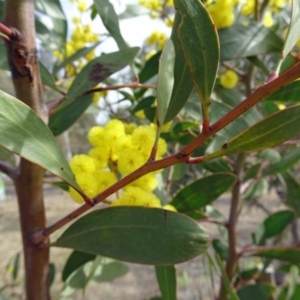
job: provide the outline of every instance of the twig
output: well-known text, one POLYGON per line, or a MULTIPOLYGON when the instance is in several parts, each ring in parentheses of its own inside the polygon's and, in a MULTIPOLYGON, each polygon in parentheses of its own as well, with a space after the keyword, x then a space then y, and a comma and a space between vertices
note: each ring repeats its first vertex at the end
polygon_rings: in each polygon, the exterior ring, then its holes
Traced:
POLYGON ((13 31, 8 27, 2 23, 0 23, 0 32, 4 33, 7 37, 10 37, 13 33, 13 31))
POLYGON ((15 168, 8 164, 2 161, 0 161, 0 172, 4 173, 6 175, 13 180, 15 179, 16 175, 16 168, 15 168))

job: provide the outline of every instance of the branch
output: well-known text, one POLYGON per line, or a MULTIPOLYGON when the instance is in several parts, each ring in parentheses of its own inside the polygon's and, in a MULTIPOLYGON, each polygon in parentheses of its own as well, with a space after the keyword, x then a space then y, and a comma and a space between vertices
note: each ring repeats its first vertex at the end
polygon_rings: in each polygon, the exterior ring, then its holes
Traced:
MULTIPOLYGON (((207 132, 203 132, 188 145, 178 152, 166 158, 156 161, 151 161, 125 177, 98 195, 94 200, 95 204, 102 201, 117 191, 121 189, 130 183, 148 173, 172 166, 179 163, 190 163, 194 162, 190 158, 191 153, 208 139, 231 122, 260 101, 271 94, 300 77, 300 63, 299 63, 272 81, 265 84, 256 90, 247 98, 209 128, 211 129, 207 132)), ((32 236, 32 243, 36 244, 55 231, 84 213, 91 208, 89 205, 85 204, 45 229, 37 232, 32 236)), ((200 158, 198 162, 201 162, 200 158)))
POLYGON ((2 161, 0 161, 0 172, 1 172, 6 175, 13 180, 15 179, 16 175, 16 168, 15 168, 8 164, 2 161))

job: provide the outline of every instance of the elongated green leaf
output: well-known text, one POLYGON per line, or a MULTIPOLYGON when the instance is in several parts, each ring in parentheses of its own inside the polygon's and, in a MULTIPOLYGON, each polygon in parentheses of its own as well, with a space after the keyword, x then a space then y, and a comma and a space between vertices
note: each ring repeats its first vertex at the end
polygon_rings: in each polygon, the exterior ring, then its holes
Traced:
POLYGON ((266 257, 264 258, 276 259, 284 261, 287 261, 295 264, 299 264, 300 262, 300 250, 299 248, 285 247, 278 248, 280 247, 272 249, 266 249, 260 250, 252 254, 253 256, 266 257))
POLYGON ((223 145, 223 147, 215 152, 204 157, 204 161, 210 159, 225 155, 250 151, 263 150, 261 149, 270 148, 290 139, 300 131, 299 121, 300 123, 300 105, 296 105, 283 110, 282 110, 271 115, 249 128, 237 136, 227 143, 223 145))
POLYGON ((243 197, 246 199, 254 199, 262 196, 266 194, 267 194, 269 185, 268 180, 267 182, 266 178, 259 178, 259 179, 252 182, 247 188, 243 194, 243 197))
POLYGON ((57 72, 68 65, 69 64, 81 58, 87 54, 92 50, 98 46, 101 42, 97 42, 92 45, 93 46, 85 47, 83 48, 78 50, 77 52, 72 55, 68 57, 62 62, 59 65, 55 66, 54 70, 55 74, 57 72))
POLYGON ((282 59, 278 66, 277 70, 279 71, 282 60, 283 60, 295 45, 300 36, 299 27, 300 29, 300 0, 293 0, 292 3, 292 9, 291 20, 289 26, 288 32, 285 41, 284 46, 281 52, 282 58, 282 59))
POLYGON ((174 206, 181 212, 190 211, 204 207, 209 204, 230 188, 234 183, 236 179, 236 176, 230 173, 215 173, 215 174, 207 176, 195 181, 189 185, 183 188, 174 198, 171 203, 174 206))
POLYGON ((88 63, 76 77, 71 86, 69 90, 65 101, 60 105, 58 109, 60 109, 70 104, 75 98, 104 80, 114 73, 122 69, 129 64, 130 64, 139 50, 139 47, 129 48, 115 52, 107 54, 102 54, 101 56, 94 59, 88 63))
POLYGON ((146 62, 144 66, 139 75, 139 79, 141 83, 143 83, 150 79, 154 76, 158 74, 159 64, 159 59, 161 55, 161 51, 154 55, 148 60, 146 62))
POLYGON ((271 238, 279 234, 293 221, 295 216, 293 212, 289 210, 283 210, 278 212, 277 212, 270 215, 259 225, 258 229, 255 234, 255 240, 257 245, 261 245, 264 244, 266 239, 271 238))
POLYGON ((178 29, 181 22, 181 16, 177 11, 175 15, 174 23, 171 35, 171 39, 173 42, 175 53, 174 78, 174 84, 169 106, 165 119, 165 123, 166 123, 174 119, 179 112, 187 101, 194 87, 194 85, 187 65, 184 58, 179 42, 177 34, 178 29))
POLYGON ((186 61, 190 70, 193 82, 200 97, 202 107, 203 115, 207 116, 208 108, 210 102, 210 98, 214 85, 219 62, 219 43, 216 29, 209 14, 205 8, 201 1, 187 0, 175 0, 174 3, 176 10, 181 14, 181 22, 178 28, 178 38, 186 61), (195 51, 197 51, 197 55, 195 55, 195 51))
POLYGON ((222 241, 219 239, 213 239, 212 244, 213 247, 215 251, 220 257, 223 261, 227 261, 228 259, 228 245, 227 245, 222 241))
POLYGON ((300 95, 299 97, 300 89, 300 80, 297 80, 283 87, 277 91, 266 98, 265 100, 272 100, 286 102, 300 102, 300 95))
POLYGON ((272 163, 277 163, 281 161, 281 156, 280 154, 277 150, 273 149, 266 149, 259 152, 258 157, 264 161, 268 161, 272 163))
POLYGON ((268 68, 263 61, 256 56, 250 56, 246 58, 254 65, 260 69, 261 69, 262 72, 267 76, 271 75, 270 74, 270 72, 268 68))
POLYGON ((246 285, 242 287, 237 291, 237 295, 239 296, 240 300, 252 300, 256 299, 263 300, 267 300, 271 299, 272 296, 275 291, 275 286, 274 286, 270 284, 260 283, 256 283, 258 284, 254 284, 246 285))
POLYGON ((158 126, 163 126, 165 118, 169 105, 173 87, 174 83, 174 76, 173 71, 174 67, 175 55, 174 46, 172 40, 167 40, 160 59, 159 70, 158 75, 157 98, 157 116, 158 126))
POLYGON ((273 30, 266 28, 263 24, 259 23, 252 23, 246 26, 239 24, 235 24, 226 29, 222 29, 218 31, 221 51, 220 56, 220 60, 223 61, 246 57, 253 56, 260 54, 264 54, 272 52, 281 51, 283 46, 283 42, 281 38, 276 35, 273 30))
POLYGON ((160 288, 161 294, 161 299, 164 300, 175 300, 177 299, 176 282, 176 270, 174 266, 155 266, 156 275, 158 283, 160 288))
POLYGON ((113 207, 95 211, 83 217, 76 222, 72 224, 52 246, 76 249, 75 250, 98 255, 102 255, 120 260, 142 264, 163 265, 175 264, 192 258, 200 254, 205 251, 208 245, 208 235, 206 231, 194 221, 188 217, 180 214, 160 209, 140 207, 113 207))
POLYGON ((300 216, 300 203, 299 199, 300 191, 300 184, 298 180, 292 175, 289 173, 284 173, 283 176, 284 180, 286 184, 286 200, 285 204, 290 207, 294 210, 298 217, 300 216))
POLYGON ((56 269, 55 264, 51 263, 49 265, 48 280, 48 287, 50 288, 54 281, 55 276, 56 272, 56 269))
POLYGON ((54 79, 50 73, 44 65, 40 62, 39 61, 39 66, 42 82, 45 85, 56 91, 60 92, 55 83, 54 79))
POLYGON ((62 133, 75 123, 75 122, 86 110, 92 102, 93 95, 91 94, 90 94, 82 96, 76 97, 74 101, 69 103, 68 105, 59 110, 52 116, 51 117, 48 125, 54 136, 56 136, 62 133))
POLYGON ((77 251, 73 251, 66 262, 62 274, 62 281, 66 281, 69 276, 77 269, 86 263, 90 261, 95 259, 96 255, 91 254, 77 251))
POLYGON ((263 171, 263 175, 267 175, 271 174, 280 173, 284 172, 294 165, 296 162, 300 160, 300 148, 295 148, 285 155, 281 160, 281 161, 271 166, 263 171))
POLYGON ((0 92, 0 145, 28 160, 41 166, 52 173, 61 178, 72 186, 79 190, 80 190, 75 180, 69 165, 57 144, 55 139, 47 126, 30 108, 20 101, 9 95, 1 91, 0 92))
POLYGON ((115 40, 120 50, 121 49, 127 48, 127 45, 122 36, 119 25, 118 17, 115 11, 113 5, 108 1, 110 0, 94 0, 94 3, 103 23, 107 30, 110 34, 115 40))
POLYGON ((290 296, 292 297, 287 298, 288 296, 288 287, 285 287, 280 293, 277 299, 278 300, 296 300, 300 299, 300 284, 297 284, 295 287, 295 288, 292 295, 290 296))

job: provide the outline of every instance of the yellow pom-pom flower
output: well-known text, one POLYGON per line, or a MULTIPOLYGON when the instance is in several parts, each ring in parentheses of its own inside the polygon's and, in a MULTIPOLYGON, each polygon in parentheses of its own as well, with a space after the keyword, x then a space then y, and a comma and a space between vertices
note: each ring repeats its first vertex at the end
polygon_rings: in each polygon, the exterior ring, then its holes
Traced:
POLYGON ((128 134, 132 134, 132 133, 137 127, 136 123, 125 123, 124 125, 125 129, 125 133, 128 134))
POLYGON ((130 184, 131 186, 135 186, 139 187, 144 190, 148 192, 152 191, 157 187, 158 183, 157 179, 155 175, 150 173, 150 174, 145 175, 139 178, 130 184))
POLYGON ((73 200, 77 203, 82 204, 84 201, 83 197, 73 188, 71 186, 69 189, 69 194, 73 200))
POLYGON ((99 170, 95 173, 95 177, 97 182, 98 187, 97 190, 97 194, 98 194, 106 189, 118 181, 114 173, 106 170, 99 170))
POLYGON ((72 170, 76 177, 78 174, 85 173, 94 173, 96 169, 95 170, 95 165, 94 160, 90 157, 86 155, 82 154, 78 154, 80 155, 76 155, 70 160, 69 164, 72 170))
POLYGON ((102 145, 103 145, 104 128, 100 126, 93 126, 88 133, 88 140, 92 146, 93 145, 94 147, 98 147, 102 145))
POLYGON ((96 167, 99 168, 104 168, 107 166, 109 158, 110 152, 110 148, 103 144, 102 146, 91 149, 88 153, 88 155, 96 160, 96 167))
POLYGON ((83 191, 87 196, 91 198, 95 197, 98 193, 99 187, 98 189, 98 184, 95 176, 89 173, 80 173, 75 176, 78 184, 83 191))
POLYGON ((266 11, 264 15, 263 21, 263 25, 268 28, 272 26, 273 26, 274 22, 272 15, 270 11, 266 11))
POLYGON ((238 81, 238 77, 237 73, 232 70, 226 70, 220 77, 220 84, 224 87, 228 89, 230 89, 234 87, 237 83, 238 81))
POLYGON ((134 149, 128 149, 124 150, 122 155, 118 159, 118 168, 120 172, 124 175, 126 175, 132 172, 137 169, 141 166, 146 162, 144 157, 141 152, 137 149, 132 148, 134 149))
POLYGON ((144 125, 146 126, 140 126, 135 129, 132 134, 132 143, 135 147, 148 150, 152 148, 153 147, 156 135, 155 129, 148 125, 144 125))
POLYGON ((78 1, 77 5, 77 9, 81 12, 83 12, 87 10, 87 6, 85 1, 78 1))

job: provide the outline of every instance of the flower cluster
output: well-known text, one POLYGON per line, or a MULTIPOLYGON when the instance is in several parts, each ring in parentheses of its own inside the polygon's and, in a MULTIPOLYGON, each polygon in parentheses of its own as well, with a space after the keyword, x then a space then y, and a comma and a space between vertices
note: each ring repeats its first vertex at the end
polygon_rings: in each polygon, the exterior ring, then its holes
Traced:
MULTIPOLYGON (((86 195, 92 198, 118 181, 118 179, 123 177, 134 171, 146 163, 149 158, 156 136, 156 128, 155 124, 138 126, 134 123, 126 124, 118 120, 111 120, 103 127, 99 126, 95 126, 91 128, 88 134, 88 139, 93 148, 86 154, 75 155, 70 162, 70 166, 75 176, 77 182, 86 195)), ((111 205, 139 205, 153 207, 161 207, 160 201, 152 192, 157 186, 157 180, 155 172, 145 175, 131 183, 116 195, 117 199, 111 205)), ((161 158, 165 153, 167 149, 167 144, 163 139, 159 138, 156 158, 161 158)), ((72 188, 70 188, 70 195, 76 202, 83 203, 83 198, 72 188)))
POLYGON ((206 2, 207 10, 212 18, 217 29, 219 29, 229 27, 233 24, 235 19, 234 8, 238 1, 234 0, 216 0, 215 2, 209 1, 206 2))
MULTIPOLYGON (((71 35, 70 40, 66 42, 65 56, 58 50, 54 51, 53 54, 57 59, 61 61, 65 58, 67 58, 71 56, 81 49, 87 46, 100 40, 99 35, 92 32, 92 24, 84 24, 82 21, 82 14, 88 10, 87 6, 85 1, 81 0, 72 0, 71 2, 77 3, 77 8, 81 16, 74 16, 72 20, 75 26, 75 28, 71 35)), ((77 72, 81 70, 87 62, 95 58, 95 50, 92 50, 85 55, 85 56, 80 58, 71 64, 66 65, 66 69, 68 76, 73 76, 77 74, 77 72)))
POLYGON ((150 17, 154 19, 160 17, 164 18, 165 17, 165 13, 163 13, 166 9, 174 7, 173 0, 139 0, 139 3, 150 10, 150 17))

